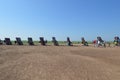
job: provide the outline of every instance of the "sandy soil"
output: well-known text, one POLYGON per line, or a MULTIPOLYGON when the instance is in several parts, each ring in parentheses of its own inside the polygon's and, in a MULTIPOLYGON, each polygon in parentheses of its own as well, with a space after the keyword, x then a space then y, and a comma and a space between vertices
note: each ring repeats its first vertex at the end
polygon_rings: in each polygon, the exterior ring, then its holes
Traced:
POLYGON ((0 44, 0 80, 120 80, 120 47, 110 48, 99 48, 89 47, 73 46, 75 47, 61 46, 58 47, 54 46, 14 46, 16 45, 11 46, 7 46, 3 45, 2 47, 0 44))

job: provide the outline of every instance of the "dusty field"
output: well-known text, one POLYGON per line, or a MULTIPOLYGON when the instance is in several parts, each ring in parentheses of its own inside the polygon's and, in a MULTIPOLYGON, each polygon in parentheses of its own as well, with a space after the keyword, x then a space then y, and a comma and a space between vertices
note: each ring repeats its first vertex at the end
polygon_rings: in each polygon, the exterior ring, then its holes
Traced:
POLYGON ((102 48, 86 47, 82 47, 78 46, 74 47, 60 46, 61 47, 49 46, 0 46, 0 80, 120 80, 120 48, 102 48))

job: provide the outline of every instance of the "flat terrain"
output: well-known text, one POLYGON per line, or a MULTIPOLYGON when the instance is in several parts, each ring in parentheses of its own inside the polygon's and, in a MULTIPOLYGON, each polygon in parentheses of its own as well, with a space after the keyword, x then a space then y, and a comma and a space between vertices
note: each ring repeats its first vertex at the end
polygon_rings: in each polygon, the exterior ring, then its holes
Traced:
POLYGON ((17 45, 10 46, 0 45, 0 80, 120 80, 120 47, 108 48, 98 48, 92 47, 76 46, 72 47, 64 46, 58 46, 60 47, 54 46, 15 46, 17 45))

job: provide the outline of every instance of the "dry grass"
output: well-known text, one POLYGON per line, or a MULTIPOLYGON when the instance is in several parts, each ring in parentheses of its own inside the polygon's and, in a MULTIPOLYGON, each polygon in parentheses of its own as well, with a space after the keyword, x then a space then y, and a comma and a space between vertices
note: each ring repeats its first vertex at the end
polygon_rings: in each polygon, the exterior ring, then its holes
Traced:
POLYGON ((118 48, 103 48, 85 47, 79 47, 81 46, 76 47, 58 46, 60 47, 50 46, 7 46, 3 45, 5 46, 0 46, 0 80, 120 80, 120 49, 118 48))

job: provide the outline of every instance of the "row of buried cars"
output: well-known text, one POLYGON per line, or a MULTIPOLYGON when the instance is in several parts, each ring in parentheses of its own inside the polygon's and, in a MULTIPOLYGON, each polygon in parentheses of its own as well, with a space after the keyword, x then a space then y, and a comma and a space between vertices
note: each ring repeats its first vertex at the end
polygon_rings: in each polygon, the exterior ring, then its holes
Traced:
MULTIPOLYGON (((3 45, 1 44, 12 45, 12 43, 10 39, 11 38, 5 38, 5 40, 0 40, 0 44, 3 45)), ((24 45, 24 44, 21 39, 20 37, 16 37, 16 41, 14 41, 15 44, 20 45, 24 45)), ((39 39, 40 39, 39 43, 42 43, 40 44, 45 46, 47 44, 47 40, 44 40, 44 37, 40 37, 39 39)), ((58 46, 59 46, 59 43, 56 39, 56 37, 52 37, 52 41, 53 45, 58 46)), ((66 42, 65 40, 66 45, 71 46, 73 46, 73 44, 68 36, 66 42)), ((30 37, 28 37, 28 44, 30 45, 34 45, 34 42, 32 38, 30 37)), ((88 46, 87 40, 86 42, 83 36, 81 39, 82 40, 82 44, 86 46, 88 46)))
MULTIPOLYGON (((93 44, 98 47, 101 46, 102 46, 106 47, 106 43, 99 35, 96 40, 93 41, 93 44)), ((12 45, 12 43, 10 39, 11 38, 5 38, 5 40, 1 40, 0 38, 0 42, 1 46, 3 44, 9 45, 12 45)), ((116 46, 120 46, 120 38, 117 36, 115 36, 114 39, 113 44, 116 46)), ((14 41, 15 44, 20 45, 24 45, 20 37, 16 37, 16 41, 14 41)), ((40 37, 39 39, 40 39, 39 43, 42 43, 40 44, 45 46, 47 44, 47 40, 44 40, 44 37, 40 37)), ((83 36, 81 39, 81 43, 85 46, 89 46, 88 43, 84 38, 83 36)), ((55 37, 52 37, 52 42, 55 46, 59 46, 59 44, 55 37)), ((73 46, 73 45, 69 37, 67 37, 66 44, 69 46, 73 46)), ((30 37, 28 37, 28 44, 30 45, 34 45, 34 42, 32 38, 30 37)))
MULTIPOLYGON (((8 45, 12 45, 12 42, 10 38, 5 38, 5 40, 1 40, 0 38, 0 44, 3 45, 3 44, 8 45)), ((16 40, 14 42, 15 44, 20 45, 24 45, 24 44, 20 37, 16 37, 16 40)), ((44 37, 40 37, 40 39, 39 43, 41 43, 41 45, 45 46, 47 44, 47 40, 44 40, 44 37)), ((31 45, 35 45, 33 39, 30 37, 28 37, 28 44, 31 45)), ((59 44, 55 37, 52 37, 52 41, 55 46, 59 46, 59 44)), ((69 37, 67 37, 67 42, 69 46, 72 46, 72 42, 71 42, 69 37)))

